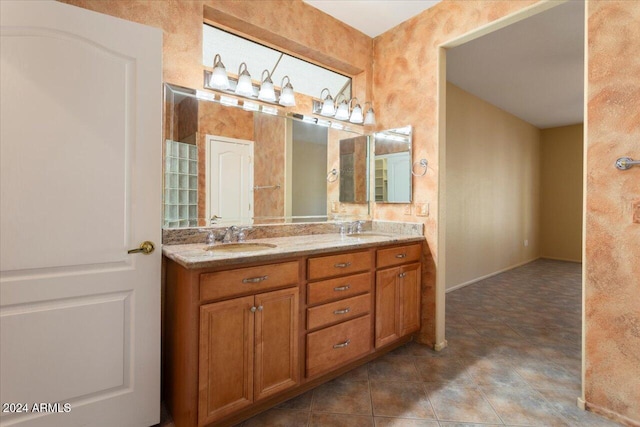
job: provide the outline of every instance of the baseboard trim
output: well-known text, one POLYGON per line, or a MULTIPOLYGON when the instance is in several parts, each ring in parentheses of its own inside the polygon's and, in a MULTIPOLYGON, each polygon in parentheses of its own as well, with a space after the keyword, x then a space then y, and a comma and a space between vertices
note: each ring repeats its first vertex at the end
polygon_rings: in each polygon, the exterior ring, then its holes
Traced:
POLYGON ((586 410, 586 404, 585 400, 581 397, 578 397, 577 400, 577 404, 578 408, 582 410, 586 410))
POLYGON ((585 405, 586 409, 590 411, 603 416, 629 427, 640 427, 640 421, 636 421, 610 410, 594 404, 585 401, 585 405))
POLYGON ((543 259, 552 260, 556 261, 560 261, 576 263, 581 264, 582 262, 582 260, 569 259, 554 257, 546 256, 541 256, 538 258, 543 259))
POLYGON ((483 280, 505 272, 512 269, 519 267, 532 262, 540 258, 539 256, 534 258, 518 263, 497 271, 471 280, 454 286, 445 290, 446 293, 465 287, 483 280))

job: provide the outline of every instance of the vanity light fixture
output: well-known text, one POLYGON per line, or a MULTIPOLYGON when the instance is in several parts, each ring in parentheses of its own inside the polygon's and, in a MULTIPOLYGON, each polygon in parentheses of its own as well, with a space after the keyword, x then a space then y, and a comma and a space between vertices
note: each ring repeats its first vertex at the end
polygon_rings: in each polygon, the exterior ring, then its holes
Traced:
POLYGON ((370 101, 366 101, 368 102, 365 102, 365 107, 368 103, 370 106, 366 113, 364 120, 364 125, 374 125, 376 124, 375 113, 372 107, 372 103, 370 101))
POLYGON ((230 84, 226 70, 225 65, 221 62, 221 58, 219 54, 216 54, 214 58, 213 71, 210 77, 209 81, 209 85, 214 89, 227 90, 230 88, 230 84))
POLYGON ((328 88, 324 88, 321 92, 320 96, 322 100, 322 94, 326 91, 327 91, 327 95, 323 100, 322 108, 320 112, 321 115, 326 116, 334 116, 336 112, 334 102, 332 97, 328 88))
POLYGON ((288 76, 284 76, 281 82, 281 89, 279 103, 280 105, 290 107, 296 106, 295 98, 293 88, 291 84, 288 76), (285 83, 285 78, 287 82, 285 83))
POLYGON ((242 62, 239 67, 238 74, 238 80, 235 92, 238 95, 249 97, 254 96, 252 81, 251 77, 247 69, 246 63, 242 62), (244 70, 242 69, 244 65, 244 70))
POLYGON ((265 69, 262 73, 261 85, 259 90, 258 99, 269 102, 276 102, 276 97, 274 87, 269 71, 265 69), (266 72, 266 78, 264 77, 266 72))
POLYGON ((335 114, 335 118, 339 120, 348 120, 349 118, 349 104, 348 104, 345 96, 341 92, 336 98, 336 102, 338 105, 337 110, 335 114), (342 95, 343 100, 340 102, 338 104, 338 99, 339 100, 342 95))
POLYGON ((349 121, 352 123, 360 124, 364 122, 362 106, 356 102, 358 101, 356 97, 353 97, 349 102, 349 108, 351 108, 351 104, 354 100, 355 101, 355 105, 351 111, 351 116, 350 114, 349 121))

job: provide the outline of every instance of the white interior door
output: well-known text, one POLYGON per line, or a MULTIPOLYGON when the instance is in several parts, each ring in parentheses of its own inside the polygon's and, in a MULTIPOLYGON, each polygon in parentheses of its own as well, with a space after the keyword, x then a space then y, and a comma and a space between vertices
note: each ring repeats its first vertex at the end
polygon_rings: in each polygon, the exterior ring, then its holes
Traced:
POLYGON ((208 207, 209 216, 213 224, 251 224, 253 220, 253 141, 248 141, 207 135, 208 165, 207 169, 209 186, 208 207))
POLYGON ((2 403, 22 404, 0 413, 0 426, 147 426, 159 422, 160 388, 161 133, 162 31, 53 1, 1 1, 0 190, 0 394, 2 403), (147 239, 158 246, 151 255, 126 253, 147 239))

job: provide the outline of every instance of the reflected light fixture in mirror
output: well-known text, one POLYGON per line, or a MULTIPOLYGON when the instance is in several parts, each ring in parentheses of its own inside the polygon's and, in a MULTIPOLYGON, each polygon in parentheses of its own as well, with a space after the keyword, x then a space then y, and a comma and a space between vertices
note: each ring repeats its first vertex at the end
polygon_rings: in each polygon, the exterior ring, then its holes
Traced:
POLYGON ((328 88, 324 88, 321 92, 321 98, 322 100, 322 95, 325 91, 327 92, 327 96, 323 99, 322 108, 320 112, 321 115, 326 116, 334 116, 336 112, 334 102, 332 97, 328 88))
POLYGON ((352 123, 360 124, 364 122, 362 107, 357 102, 357 98, 355 97, 349 101, 349 107, 351 107, 351 103, 355 100, 355 105, 351 111, 351 116, 350 114, 349 121, 352 123))
POLYGON ((295 98, 293 88, 291 84, 288 76, 284 76, 281 82, 281 88, 280 99, 279 101, 280 105, 285 106, 291 107, 292 106, 296 106, 295 98), (285 86, 285 84, 285 78, 287 82, 285 86))
POLYGON ((343 94, 339 94, 336 98, 336 103, 338 103, 338 105, 337 110, 335 114, 335 118, 339 120, 348 120, 349 118, 349 106, 347 102, 346 98, 343 94), (339 98, 342 97, 342 101, 338 102, 339 98))
POLYGON ((276 97, 274 87, 269 71, 265 69, 262 73, 262 77, 261 84, 258 96, 258 99, 269 102, 276 102, 276 97), (264 76, 266 72, 266 77, 264 76))
POLYGON ((236 94, 249 97, 253 96, 253 89, 252 80, 250 75, 247 69, 247 65, 244 62, 240 64, 238 72, 238 80, 237 85, 235 91, 236 94), (244 70, 242 69, 244 65, 244 70))
POLYGON ((221 58, 219 54, 216 54, 214 58, 213 71, 209 80, 209 84, 212 88, 222 90, 227 90, 231 87, 229 81, 225 66, 221 61, 221 58))

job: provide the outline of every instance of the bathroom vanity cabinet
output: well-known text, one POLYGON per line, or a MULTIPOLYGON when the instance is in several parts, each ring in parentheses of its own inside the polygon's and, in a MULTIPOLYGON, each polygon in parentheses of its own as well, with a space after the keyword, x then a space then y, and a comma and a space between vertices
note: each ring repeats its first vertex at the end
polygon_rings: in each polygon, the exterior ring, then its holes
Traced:
POLYGON ((271 260, 264 262, 222 263, 214 267, 184 266, 167 258, 164 327, 164 365, 163 386, 165 402, 177 427, 233 425, 261 411, 308 390, 405 343, 420 326, 420 274, 421 242, 404 244, 369 245, 363 249, 328 252, 271 260))

